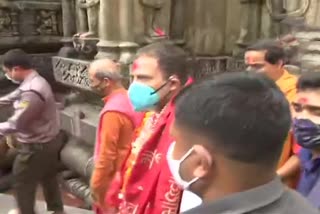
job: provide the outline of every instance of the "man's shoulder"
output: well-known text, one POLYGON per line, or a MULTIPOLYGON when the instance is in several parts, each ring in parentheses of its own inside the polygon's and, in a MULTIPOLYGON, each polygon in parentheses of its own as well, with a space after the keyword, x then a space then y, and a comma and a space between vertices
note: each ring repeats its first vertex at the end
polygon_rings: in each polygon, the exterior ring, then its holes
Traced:
POLYGON ((280 200, 281 211, 283 211, 280 213, 289 214, 299 214, 303 213, 314 214, 319 214, 320 212, 320 211, 313 207, 305 198, 295 191, 290 189, 287 189, 283 195, 280 200))
MULTIPOLYGON (((261 207, 250 210, 246 207, 242 208, 247 211, 244 213, 252 214, 309 214, 320 214, 320 213, 317 209, 313 208, 311 204, 304 198, 299 194, 293 190, 285 189, 281 197, 275 201, 261 207)), ((213 205, 215 204, 208 204, 204 205, 201 205, 189 211, 185 212, 185 214, 190 214, 207 213, 214 208, 213 205)), ((233 210, 233 212, 227 212, 223 208, 220 213, 215 214, 238 213, 243 213, 242 211, 233 210)))
POLYGON ((292 86, 296 84, 298 80, 298 76, 294 74, 292 74, 289 72, 285 70, 283 75, 280 78, 280 79, 275 82, 280 86, 281 84, 281 86, 288 85, 292 86))
POLYGON ((19 88, 23 91, 33 90, 35 91, 42 92, 44 90, 51 90, 51 87, 47 80, 40 75, 38 74, 36 74, 33 78, 27 81, 23 82, 23 84, 21 84, 19 88))

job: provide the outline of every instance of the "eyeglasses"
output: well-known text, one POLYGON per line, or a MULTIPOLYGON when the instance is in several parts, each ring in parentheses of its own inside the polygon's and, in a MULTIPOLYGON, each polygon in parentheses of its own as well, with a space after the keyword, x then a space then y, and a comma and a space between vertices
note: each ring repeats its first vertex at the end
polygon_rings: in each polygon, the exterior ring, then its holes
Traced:
POLYGON ((316 106, 304 104, 296 103, 297 102, 292 102, 291 104, 294 110, 294 111, 298 113, 304 111, 302 110, 306 110, 310 113, 317 116, 320 116, 320 106, 316 106))

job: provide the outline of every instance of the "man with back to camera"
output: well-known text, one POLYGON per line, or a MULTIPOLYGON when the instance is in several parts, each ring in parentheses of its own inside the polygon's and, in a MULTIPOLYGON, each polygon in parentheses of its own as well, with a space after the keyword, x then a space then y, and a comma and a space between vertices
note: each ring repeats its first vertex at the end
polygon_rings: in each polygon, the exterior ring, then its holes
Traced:
MULTIPOLYGON (((245 62, 247 66, 247 71, 255 71, 264 74, 274 81, 276 84, 284 94, 287 99, 291 103, 295 99, 296 93, 296 89, 297 77, 284 69, 284 65, 286 60, 285 52, 283 48, 280 43, 275 41, 269 40, 261 40, 249 47, 245 53, 245 62)), ((299 152, 300 147, 296 143, 291 131, 289 133, 283 148, 277 171, 279 175, 283 180, 283 181, 291 187, 295 187, 298 173, 299 169, 299 159, 296 154, 299 152)))
POLYGON ((320 209, 320 135, 320 72, 307 72, 302 74, 297 83, 297 95, 296 99, 292 104, 294 111, 293 130, 298 143, 302 148, 299 154, 299 156, 301 163, 301 175, 298 183, 297 190, 299 192, 311 202, 316 208, 320 209))
POLYGON ((57 107, 52 90, 48 82, 37 73, 32 67, 30 57, 23 51, 19 49, 15 49, 7 52, 3 57, 3 70, 8 78, 20 83, 19 87, 11 93, 5 96, 0 98, 0 106, 10 105, 14 105, 14 113, 6 122, 0 123, 0 138, 14 133, 18 141, 17 146, 18 154, 13 164, 14 188, 17 205, 18 209, 9 211, 10 214, 35 214, 34 208, 37 185, 41 183, 47 205, 47 209, 55 214, 63 214, 63 204, 60 193, 57 177, 59 162, 59 152, 62 145, 62 141, 59 134, 60 127, 57 107))
POLYGON ((228 213, 245 214, 255 213, 264 214, 300 214, 304 213, 313 214, 319 213, 306 200, 292 190, 285 187, 277 176, 275 171, 277 167, 283 144, 290 127, 291 117, 288 103, 283 95, 274 82, 262 75, 244 72, 240 73, 225 74, 218 77, 214 80, 208 80, 192 86, 181 93, 176 101, 175 121, 171 133, 176 142, 170 146, 167 156, 168 164, 175 180, 180 186, 195 193, 203 200, 203 204, 185 213, 194 214, 205 213, 224 214, 228 213))

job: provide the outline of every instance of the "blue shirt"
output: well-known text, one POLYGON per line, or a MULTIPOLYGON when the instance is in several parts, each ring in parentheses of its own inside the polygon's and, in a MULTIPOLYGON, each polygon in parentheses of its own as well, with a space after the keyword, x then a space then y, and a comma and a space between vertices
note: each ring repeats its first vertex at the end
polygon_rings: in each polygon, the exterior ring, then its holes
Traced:
MULTIPOLYGON (((315 189, 316 184, 318 187, 317 183, 320 183, 320 156, 316 158, 314 158, 313 160, 311 151, 303 148, 299 153, 299 157, 301 162, 302 170, 301 176, 298 184, 297 191, 301 193, 304 196, 310 200, 308 201, 315 201, 309 197, 314 197, 316 195, 320 196, 320 189, 315 189), (312 192, 312 196, 311 195, 312 192)), ((317 207, 319 207, 319 204, 313 204, 317 207)))

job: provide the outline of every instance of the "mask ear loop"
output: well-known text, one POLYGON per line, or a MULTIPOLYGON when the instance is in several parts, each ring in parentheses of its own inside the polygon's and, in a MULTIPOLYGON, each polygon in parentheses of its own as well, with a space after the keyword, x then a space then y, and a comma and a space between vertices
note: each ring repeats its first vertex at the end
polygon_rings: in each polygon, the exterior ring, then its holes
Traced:
MULTIPOLYGON (((192 148, 180 159, 179 164, 180 166, 181 164, 187 157, 191 155, 191 154, 194 150, 194 148, 192 148)), ((199 177, 195 177, 195 178, 188 182, 188 186, 192 185, 194 183, 200 179, 199 177)))
MULTIPOLYGON (((190 155, 194 150, 194 148, 192 148, 180 159, 180 163, 178 164, 181 164, 189 155, 190 157, 190 155)), ((194 178, 190 181, 188 182, 188 186, 189 186, 196 182, 200 179, 200 177, 196 177, 194 178)), ((210 162, 211 164, 211 160, 210 158, 210 162)))
POLYGON ((154 95, 155 94, 165 87, 168 83, 170 81, 166 81, 165 83, 153 92, 150 93, 150 95, 154 95))

